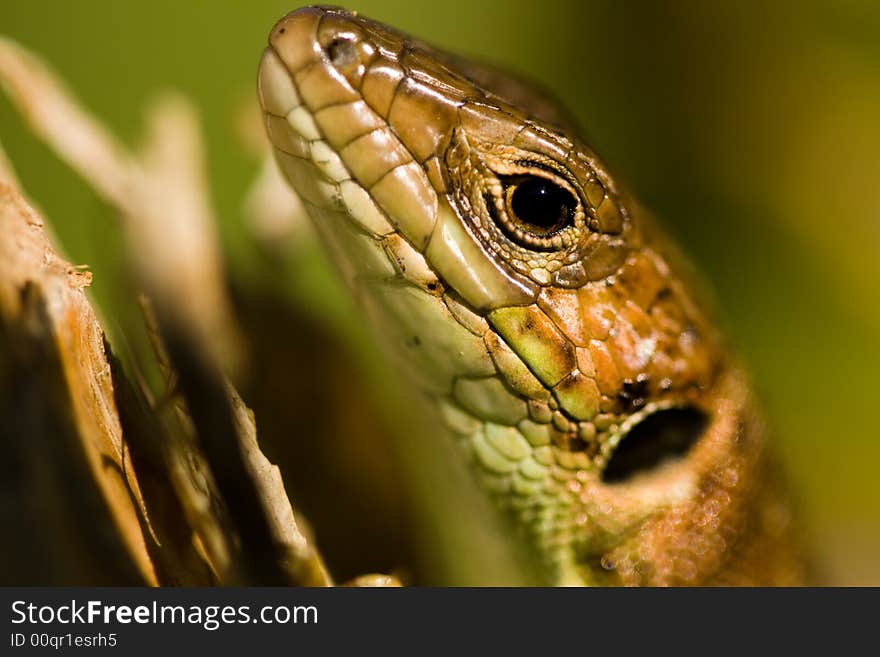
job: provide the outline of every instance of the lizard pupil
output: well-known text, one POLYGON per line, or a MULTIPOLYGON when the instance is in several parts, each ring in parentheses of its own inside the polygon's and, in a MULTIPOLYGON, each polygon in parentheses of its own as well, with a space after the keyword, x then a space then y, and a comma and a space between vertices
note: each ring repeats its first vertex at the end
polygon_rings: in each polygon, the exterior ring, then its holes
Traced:
POLYGON ((542 177, 533 176, 526 178, 511 188, 508 194, 508 210, 512 217, 524 230, 539 235, 550 235, 571 223, 577 204, 571 193, 553 182, 542 177))

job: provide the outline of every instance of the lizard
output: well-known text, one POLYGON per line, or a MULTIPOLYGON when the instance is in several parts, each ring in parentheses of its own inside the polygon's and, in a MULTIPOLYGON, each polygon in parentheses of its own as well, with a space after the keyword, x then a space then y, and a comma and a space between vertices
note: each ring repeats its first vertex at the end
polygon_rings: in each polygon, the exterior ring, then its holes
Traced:
POLYGON ((443 51, 381 23, 337 7, 305 7, 283 17, 273 28, 259 66, 258 89, 266 130, 281 172, 304 204, 319 237, 399 371, 426 400, 431 416, 507 520, 511 537, 526 548, 543 585, 796 585, 805 582, 807 569, 791 504, 750 381, 713 321, 691 265, 584 141, 566 111, 529 83, 490 66, 443 51))

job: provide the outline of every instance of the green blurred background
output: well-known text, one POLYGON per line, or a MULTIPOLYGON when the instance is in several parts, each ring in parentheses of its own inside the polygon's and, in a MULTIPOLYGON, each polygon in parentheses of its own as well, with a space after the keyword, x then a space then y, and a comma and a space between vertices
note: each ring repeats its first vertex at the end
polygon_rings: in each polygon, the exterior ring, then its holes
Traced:
MULTIPOLYGON (((880 584, 880 441, 877 373, 880 363, 880 4, 867 0, 785 3, 672 1, 666 2, 461 0, 427 3, 363 0, 349 7, 449 48, 497 61, 543 81, 578 117, 591 144, 646 205, 655 211, 705 272, 716 292, 722 322, 751 369, 779 435, 779 445, 828 584, 880 584)), ((6 0, 0 4, 0 30, 46 57, 88 107, 130 143, 138 143, 145 105, 155 93, 169 87, 183 91, 197 103, 204 123, 214 200, 233 273, 244 282, 265 275, 241 219, 241 202, 258 166, 235 135, 242 109, 253 95, 256 64, 272 23, 297 5, 271 0, 217 2, 157 0, 147 3, 82 0, 75 3, 6 0)), ((4 97, 0 101, 0 137, 32 198, 38 200, 74 262, 88 264, 95 273, 94 294, 108 317, 119 299, 122 261, 121 237, 110 213, 79 180, 28 133, 4 97)))

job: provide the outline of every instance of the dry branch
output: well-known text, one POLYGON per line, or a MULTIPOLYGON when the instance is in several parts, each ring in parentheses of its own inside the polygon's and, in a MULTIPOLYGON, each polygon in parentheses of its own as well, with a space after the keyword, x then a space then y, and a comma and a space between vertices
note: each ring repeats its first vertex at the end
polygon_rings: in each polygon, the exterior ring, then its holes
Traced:
POLYGON ((213 577, 223 584, 292 584, 325 585, 331 583, 320 557, 300 531, 279 474, 259 451, 253 418, 222 372, 239 363, 239 330, 232 318, 203 170, 203 156, 194 109, 183 98, 167 95, 149 115, 149 141, 141 156, 128 151, 70 95, 48 67, 16 43, 0 37, 0 81, 37 134, 107 202, 118 210, 127 238, 128 261, 155 308, 157 356, 170 371, 166 381, 174 386, 156 396, 128 382, 119 364, 105 355, 103 333, 82 290, 90 278, 59 260, 43 231, 38 240, 31 234, 43 224, 10 187, 3 187, 4 219, 25 227, 0 231, 0 256, 10 275, 1 272, 0 300, 12 325, 23 313, 22 294, 40 273, 49 332, 55 336, 83 446, 126 549, 147 583, 204 583, 213 577), (121 476, 114 478, 100 468, 111 461, 121 476), (72 304, 69 289, 78 292, 78 305, 72 304), (55 300, 64 289, 66 306, 55 300), (139 486, 142 469, 146 486, 139 486))

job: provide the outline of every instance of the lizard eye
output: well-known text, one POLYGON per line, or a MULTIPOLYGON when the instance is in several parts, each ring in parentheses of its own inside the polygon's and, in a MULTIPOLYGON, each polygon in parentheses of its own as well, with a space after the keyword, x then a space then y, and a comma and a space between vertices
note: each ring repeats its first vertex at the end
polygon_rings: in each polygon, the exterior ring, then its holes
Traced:
POLYGON ((511 178, 505 181, 505 204, 508 217, 517 228, 538 237, 546 237, 555 233, 572 224, 578 204, 571 192, 547 178, 535 176, 521 176, 511 178))

